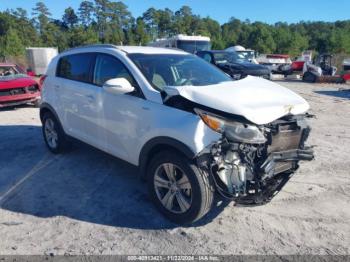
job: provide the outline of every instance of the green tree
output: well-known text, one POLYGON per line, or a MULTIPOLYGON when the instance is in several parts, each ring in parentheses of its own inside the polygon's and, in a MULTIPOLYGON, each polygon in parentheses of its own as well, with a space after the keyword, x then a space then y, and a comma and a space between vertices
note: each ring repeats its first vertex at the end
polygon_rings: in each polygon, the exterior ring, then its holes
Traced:
POLYGON ((78 11, 79 20, 82 25, 86 27, 90 26, 93 21, 94 10, 95 8, 93 2, 89 1, 82 1, 80 4, 78 11))
POLYGON ((49 21, 49 16, 50 18, 51 14, 49 11, 49 10, 43 2, 37 2, 35 7, 32 10, 32 14, 34 17, 35 21, 40 32, 41 33, 44 31, 49 21))
POLYGON ((20 56, 24 54, 24 47, 22 42, 15 29, 10 28, 2 39, 1 44, 2 47, 0 52, 2 57, 8 57, 12 56, 13 57, 20 56))
POLYGON ((64 10, 64 14, 62 18, 62 20, 63 24, 64 24, 70 28, 74 27, 78 22, 78 17, 75 13, 74 9, 70 7, 69 7, 64 10))

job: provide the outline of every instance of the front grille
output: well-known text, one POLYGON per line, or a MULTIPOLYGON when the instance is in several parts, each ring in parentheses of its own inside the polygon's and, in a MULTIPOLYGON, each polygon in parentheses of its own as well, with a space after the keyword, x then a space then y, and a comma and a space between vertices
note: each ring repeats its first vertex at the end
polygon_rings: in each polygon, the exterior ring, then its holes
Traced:
POLYGON ((38 92, 39 90, 39 89, 38 85, 30 85, 32 86, 16 88, 6 89, 0 90, 0 96, 11 96, 24 94, 28 93, 32 94, 38 92))
POLYGON ((10 89, 0 90, 0 96, 9 96, 16 95, 25 94, 26 92, 25 93, 25 88, 12 88, 14 89, 10 89))

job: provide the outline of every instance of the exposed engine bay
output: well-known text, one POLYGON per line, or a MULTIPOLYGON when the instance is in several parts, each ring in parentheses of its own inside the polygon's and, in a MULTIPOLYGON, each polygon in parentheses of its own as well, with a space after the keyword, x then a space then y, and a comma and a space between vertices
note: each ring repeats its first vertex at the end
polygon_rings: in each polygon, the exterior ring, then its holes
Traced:
POLYGON ((222 136, 197 154, 197 165, 211 176, 218 192, 223 196, 243 204, 262 204, 268 202, 279 192, 299 166, 299 161, 305 160, 310 162, 314 157, 312 148, 305 145, 310 132, 310 128, 305 119, 312 116, 307 113, 309 105, 303 98, 289 90, 269 81, 250 77, 231 83, 223 83, 213 86, 199 88, 190 86, 178 87, 170 87, 162 92, 163 104, 196 114, 201 118, 205 125, 222 136))
POLYGON ((305 142, 310 132, 310 128, 307 124, 305 118, 309 115, 300 115, 296 116, 286 116, 271 123, 260 127, 259 128, 264 135, 265 140, 253 144, 237 141, 237 139, 228 132, 223 132, 221 140, 211 145, 198 156, 198 163, 200 167, 207 170, 211 175, 215 183, 217 191, 224 197, 232 199, 241 204, 262 204, 270 201, 281 189, 299 167, 298 163, 302 160, 312 160, 314 156, 312 148, 305 146, 305 142))

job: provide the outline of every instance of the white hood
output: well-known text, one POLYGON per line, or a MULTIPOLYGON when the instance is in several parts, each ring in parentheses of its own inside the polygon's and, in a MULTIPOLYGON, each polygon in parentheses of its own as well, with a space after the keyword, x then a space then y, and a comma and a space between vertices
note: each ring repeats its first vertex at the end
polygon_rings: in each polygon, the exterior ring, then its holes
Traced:
POLYGON ((224 82, 219 84, 206 86, 176 86, 166 87, 165 91, 170 96, 179 95, 193 102, 215 109, 229 113, 242 116, 254 123, 259 125, 269 123, 285 115, 290 114, 295 115, 304 113, 309 109, 309 105, 302 97, 286 88, 267 80, 260 78, 249 76, 241 80, 229 82, 224 82))

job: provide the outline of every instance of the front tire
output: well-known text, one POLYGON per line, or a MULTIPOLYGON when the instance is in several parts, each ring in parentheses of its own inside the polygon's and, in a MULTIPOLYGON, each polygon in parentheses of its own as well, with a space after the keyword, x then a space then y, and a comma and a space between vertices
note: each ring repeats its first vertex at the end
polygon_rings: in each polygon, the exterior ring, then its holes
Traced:
POLYGON ((317 79, 317 76, 312 73, 307 71, 307 73, 306 71, 303 75, 303 81, 309 83, 315 83, 317 79))
POLYGON ((57 119, 55 118, 53 114, 48 112, 43 116, 42 123, 42 129, 44 140, 48 148, 51 152, 55 154, 62 153, 68 149, 69 145, 67 138, 57 119))
POLYGON ((148 167, 148 188, 151 199, 162 214, 171 221, 178 224, 190 224, 202 218, 210 209, 212 205, 214 194, 213 187, 208 175, 193 164, 191 160, 176 152, 165 151, 155 156, 151 161, 148 167))

